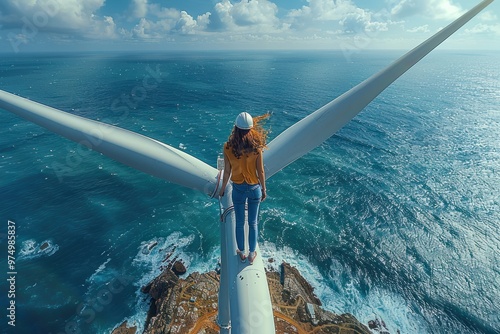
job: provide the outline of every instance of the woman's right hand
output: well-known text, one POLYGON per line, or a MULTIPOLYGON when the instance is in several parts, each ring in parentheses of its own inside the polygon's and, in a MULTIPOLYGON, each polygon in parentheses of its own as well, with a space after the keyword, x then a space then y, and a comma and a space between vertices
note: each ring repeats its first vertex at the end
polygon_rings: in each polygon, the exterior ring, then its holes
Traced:
POLYGON ((265 200, 267 196, 266 189, 262 189, 262 191, 261 202, 265 200))

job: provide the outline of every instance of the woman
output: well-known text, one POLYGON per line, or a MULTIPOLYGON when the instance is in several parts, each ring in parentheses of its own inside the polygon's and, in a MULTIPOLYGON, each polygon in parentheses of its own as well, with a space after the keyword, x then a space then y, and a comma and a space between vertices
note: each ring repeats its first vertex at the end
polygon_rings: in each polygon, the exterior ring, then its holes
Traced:
POLYGON ((236 230, 237 252, 242 262, 246 261, 244 235, 245 213, 245 205, 248 201, 249 247, 249 251, 248 260, 251 265, 256 257, 256 250, 258 232, 257 223, 260 202, 266 198, 266 190, 263 157, 262 151, 266 146, 266 142, 267 132, 257 123, 270 116, 267 114, 252 119, 251 115, 243 111, 237 116, 233 130, 228 140, 224 145, 224 171, 222 185, 220 192, 220 196, 224 195, 225 189, 230 176, 233 186, 232 197, 236 220, 236 230))

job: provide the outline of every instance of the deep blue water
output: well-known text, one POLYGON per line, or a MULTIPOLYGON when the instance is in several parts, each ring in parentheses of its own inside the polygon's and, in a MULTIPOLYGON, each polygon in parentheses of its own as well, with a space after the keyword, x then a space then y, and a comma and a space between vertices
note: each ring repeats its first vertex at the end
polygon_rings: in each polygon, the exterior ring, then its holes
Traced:
MULTIPOLYGON (((274 257, 276 267, 283 259, 295 265, 310 280, 327 309, 338 313, 351 312, 364 323, 379 316, 393 334, 398 329, 403 333, 500 333, 500 71, 498 54, 482 52, 456 52, 436 50, 393 84, 345 127, 319 147, 268 180, 268 200, 262 205, 259 240, 265 257, 274 257)), ((120 164, 1 110, 0 173, 1 271, 7 277, 7 220, 16 222, 16 330, 7 326, 7 280, 1 279, 2 327, 13 333, 106 333, 126 319, 142 327, 149 302, 138 290, 158 273, 168 250, 187 264, 189 272, 215 269, 219 252, 218 203, 197 192, 154 178, 120 164), (160 244, 149 254, 143 249, 155 239, 160 244)), ((151 137, 183 150, 214 166, 237 113, 245 110, 252 114, 273 113, 267 125, 272 130, 270 138, 392 62, 404 52, 363 51, 346 58, 341 52, 295 52, 39 55, 3 56, 0 60, 0 89, 85 117, 102 120, 151 137)))

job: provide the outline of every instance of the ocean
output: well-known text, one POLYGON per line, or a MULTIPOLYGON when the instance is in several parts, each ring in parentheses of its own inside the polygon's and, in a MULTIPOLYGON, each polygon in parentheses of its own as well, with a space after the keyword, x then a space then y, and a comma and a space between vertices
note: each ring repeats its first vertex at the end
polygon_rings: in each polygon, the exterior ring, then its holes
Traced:
MULTIPOLYGON (((268 180, 268 198, 261 206, 259 240, 264 259, 273 258, 266 266, 276 269, 283 260, 293 264, 311 283, 326 309, 338 313, 351 313, 364 323, 377 318, 383 320, 391 333, 500 333, 500 56, 494 52, 448 51, 437 49, 415 65, 330 139, 268 180)), ((13 333, 107 333, 125 320, 143 328, 149 303, 139 289, 160 273, 168 253, 185 262, 189 272, 215 270, 219 255, 218 202, 198 192, 150 176, 113 161, 1 109, 0 166, 0 247, 2 332, 13 333), (8 234, 15 229, 15 298, 8 297, 8 234), (15 327, 8 325, 9 301, 15 300, 15 327), (147 246, 154 242, 159 244, 150 251, 147 246)), ((0 88, 70 113, 124 127, 181 149, 214 167, 237 114, 243 110, 255 115, 271 112, 266 126, 270 131, 269 139, 397 59, 404 51, 358 51, 347 54, 337 51, 111 53, 3 55, 0 59, 0 88)))

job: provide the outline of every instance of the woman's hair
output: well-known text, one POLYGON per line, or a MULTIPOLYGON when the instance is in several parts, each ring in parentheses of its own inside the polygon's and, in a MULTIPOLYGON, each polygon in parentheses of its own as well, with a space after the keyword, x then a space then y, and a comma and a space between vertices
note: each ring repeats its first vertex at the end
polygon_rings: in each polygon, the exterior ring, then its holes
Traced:
POLYGON ((226 145, 227 148, 231 148, 234 155, 239 159, 244 154, 254 153, 256 154, 267 147, 266 142, 268 131, 263 128, 260 122, 266 119, 270 116, 270 112, 263 115, 254 117, 253 118, 253 127, 247 131, 234 126, 233 130, 227 141, 226 145))

